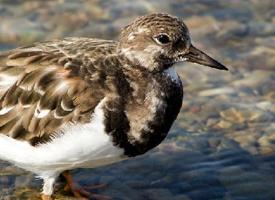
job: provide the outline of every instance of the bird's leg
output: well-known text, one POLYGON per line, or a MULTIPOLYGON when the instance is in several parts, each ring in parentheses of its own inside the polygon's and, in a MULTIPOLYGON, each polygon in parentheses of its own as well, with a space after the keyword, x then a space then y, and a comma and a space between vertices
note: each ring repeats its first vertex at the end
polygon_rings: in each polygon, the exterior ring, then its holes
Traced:
POLYGON ((73 194, 75 197, 82 198, 87 198, 87 200, 90 195, 91 194, 87 191, 81 188, 78 184, 73 182, 73 179, 71 173, 68 171, 66 171, 62 173, 62 174, 66 180, 67 183, 66 184, 64 188, 65 191, 69 191, 70 190, 73 194))
POLYGON ((43 186, 42 197, 41 195, 42 200, 52 200, 54 199, 50 196, 53 194, 54 188, 54 184, 56 180, 56 177, 58 176, 53 176, 51 177, 47 177, 43 178, 44 183, 43 186))
POLYGON ((52 195, 46 195, 42 194, 41 196, 42 200, 52 200, 54 199, 50 196, 52 195))
POLYGON ((72 176, 69 171, 66 171, 62 173, 62 174, 66 180, 67 184, 65 186, 64 190, 67 191, 71 191, 75 197, 85 199, 91 199, 89 198, 100 200, 110 200, 111 198, 107 196, 103 195, 102 195, 91 193, 88 191, 87 190, 97 189, 105 187, 107 185, 102 184, 89 187, 82 187, 77 183, 73 182, 73 180, 72 176))

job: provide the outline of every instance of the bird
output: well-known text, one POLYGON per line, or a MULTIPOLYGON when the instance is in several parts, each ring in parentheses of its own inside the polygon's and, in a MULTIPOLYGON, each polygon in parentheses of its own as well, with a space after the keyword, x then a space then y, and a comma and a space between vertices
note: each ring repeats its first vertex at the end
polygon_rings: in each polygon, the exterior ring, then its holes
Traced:
POLYGON ((225 66, 194 46, 191 41, 189 30, 181 18, 164 13, 154 13, 139 17, 122 29, 116 41, 93 38, 75 37, 39 42, 0 53, 0 160, 6 161, 18 167, 35 174, 43 180, 42 199, 49 200, 54 198, 54 188, 56 181, 62 173, 66 179, 75 196, 91 197, 76 188, 68 171, 77 168, 95 168, 135 157, 144 154, 158 145, 165 139, 182 106, 183 96, 183 87, 182 82, 173 65, 179 62, 190 62, 222 70, 229 70, 225 66))

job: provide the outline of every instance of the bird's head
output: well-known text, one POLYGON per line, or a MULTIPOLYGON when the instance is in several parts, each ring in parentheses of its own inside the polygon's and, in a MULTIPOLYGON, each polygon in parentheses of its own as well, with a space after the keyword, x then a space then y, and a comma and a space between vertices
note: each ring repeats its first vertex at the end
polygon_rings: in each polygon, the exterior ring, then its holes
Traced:
POLYGON ((158 14, 160 13, 144 16, 139 18, 124 28, 121 33, 119 39, 118 51, 121 54, 135 64, 135 65, 143 67, 150 71, 161 71, 169 67, 178 62, 187 61, 196 63, 218 69, 223 70, 227 70, 227 68, 220 63, 196 48, 192 45, 190 35, 187 27, 181 19, 165 14, 158 14))

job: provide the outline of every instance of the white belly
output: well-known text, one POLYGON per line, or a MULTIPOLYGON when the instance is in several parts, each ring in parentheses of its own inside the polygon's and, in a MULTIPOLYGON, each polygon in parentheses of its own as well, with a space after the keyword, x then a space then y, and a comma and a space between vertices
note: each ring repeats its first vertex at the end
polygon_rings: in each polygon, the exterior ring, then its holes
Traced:
POLYGON ((123 154, 123 149, 113 146, 110 136, 105 133, 104 124, 103 125, 104 117, 102 106, 106 101, 102 100, 95 109, 91 123, 79 125, 73 124, 67 125, 63 127, 62 132, 65 134, 58 134, 51 142, 34 147, 25 142, 16 140, 0 134, 0 159, 9 161, 20 167, 38 174, 44 171, 62 171, 68 169, 78 168, 80 167, 91 168, 109 164, 111 163, 120 161, 127 158, 123 154))

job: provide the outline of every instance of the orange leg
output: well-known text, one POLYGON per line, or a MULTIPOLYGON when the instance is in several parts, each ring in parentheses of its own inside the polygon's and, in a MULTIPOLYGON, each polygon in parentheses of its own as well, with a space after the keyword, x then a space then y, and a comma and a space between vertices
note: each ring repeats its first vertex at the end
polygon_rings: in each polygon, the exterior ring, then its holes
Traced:
POLYGON ((75 197, 87 200, 89 199, 104 200, 111 200, 111 198, 107 196, 91 193, 88 190, 103 188, 107 186, 104 184, 97 185, 88 187, 81 187, 78 183, 74 183, 73 180, 72 176, 69 171, 66 171, 62 173, 62 174, 66 180, 67 184, 65 186, 64 190, 67 191, 71 191, 75 197))
POLYGON ((41 200, 53 200, 53 199, 50 195, 46 195, 42 194, 41 198, 43 199, 41 200))

